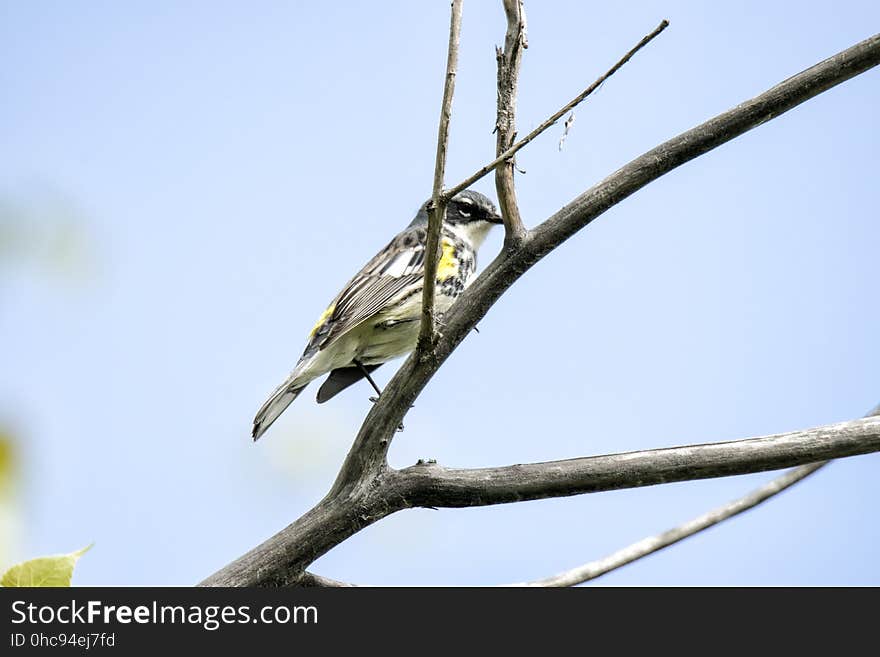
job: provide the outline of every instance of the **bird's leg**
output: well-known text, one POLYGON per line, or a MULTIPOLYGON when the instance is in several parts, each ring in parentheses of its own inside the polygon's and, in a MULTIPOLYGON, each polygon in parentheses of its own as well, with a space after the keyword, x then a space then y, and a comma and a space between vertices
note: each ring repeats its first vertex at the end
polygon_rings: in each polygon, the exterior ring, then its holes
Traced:
POLYGON ((369 372, 359 360, 355 359, 352 361, 355 365, 361 372, 368 381, 373 388, 377 394, 376 398, 371 397, 370 400, 375 402, 382 391, 379 388, 372 378, 369 372))
MULTIPOLYGON (((372 378, 369 372, 363 364, 358 360, 354 358, 353 362, 358 368, 373 388, 377 394, 374 398, 372 395, 369 399, 371 402, 376 403, 381 395, 382 392, 372 378)), ((404 427, 403 423, 400 423, 396 431, 403 431, 404 427)))

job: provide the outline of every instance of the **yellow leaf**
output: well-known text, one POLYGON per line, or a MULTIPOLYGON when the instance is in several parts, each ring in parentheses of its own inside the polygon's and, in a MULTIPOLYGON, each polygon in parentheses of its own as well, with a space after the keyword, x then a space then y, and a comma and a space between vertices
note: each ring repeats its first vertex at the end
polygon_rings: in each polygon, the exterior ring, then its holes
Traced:
POLYGON ((0 579, 0 585, 7 587, 69 587, 75 565, 80 557, 92 547, 92 544, 69 554, 35 558, 15 565, 8 569, 0 579))

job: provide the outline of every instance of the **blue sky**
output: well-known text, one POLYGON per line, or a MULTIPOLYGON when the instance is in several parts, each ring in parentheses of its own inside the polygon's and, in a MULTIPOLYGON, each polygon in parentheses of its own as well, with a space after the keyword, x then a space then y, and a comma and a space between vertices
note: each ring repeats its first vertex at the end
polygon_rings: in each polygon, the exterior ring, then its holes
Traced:
MULTIPOLYGON (((14 2, 0 1, 0 197, 33 251, 60 231, 74 244, 69 262, 21 256, 0 264, 0 325, 5 345, 0 390, 0 419, 17 437, 21 467, 16 558, 70 551, 95 541, 74 575, 77 584, 187 584, 196 582, 289 523, 324 496, 367 409, 369 389, 359 385, 320 407, 305 393, 256 446, 248 436, 253 413, 296 361, 313 321, 351 274, 403 227, 430 192, 448 24, 448 3, 14 2)), ((871 71, 675 171, 616 207, 541 262, 501 299, 425 390, 391 449, 392 466, 430 457, 455 467, 498 465, 747 437, 859 417, 880 400, 880 276, 877 167, 880 72, 871 71)), ((524 220, 533 226, 630 158, 880 30, 880 5, 862 2, 777 4, 527 2, 530 38, 520 82, 519 129, 524 134, 596 78, 664 17, 672 26, 580 108, 562 152, 554 129, 519 155, 518 191, 524 220)), ((481 509, 403 512, 370 527, 316 562, 314 571, 345 580, 381 584, 493 584, 547 576, 687 520, 772 478, 764 474, 481 509)), ((880 585, 877 455, 841 461, 765 506, 601 580, 611 585, 880 585)), ((455 183, 494 155, 494 47, 505 31, 500 2, 468 2, 465 9, 447 180, 455 183)), ((502 235, 494 234, 482 249, 483 265, 498 251, 502 235)), ((395 366, 384 366, 376 377, 387 382, 395 366)), ((475 188, 494 194, 488 178, 475 188)))

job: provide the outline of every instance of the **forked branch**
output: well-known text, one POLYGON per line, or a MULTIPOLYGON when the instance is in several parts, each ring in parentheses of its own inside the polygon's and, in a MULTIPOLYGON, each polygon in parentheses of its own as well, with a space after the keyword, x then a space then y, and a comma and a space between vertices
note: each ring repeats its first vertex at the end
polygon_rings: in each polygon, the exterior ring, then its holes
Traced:
POLYGON ((418 352, 406 360, 369 412, 330 492, 319 504, 288 527, 205 580, 203 585, 291 585, 305 578, 314 584, 322 579, 304 572, 311 562, 353 534, 385 516, 413 505, 444 506, 476 506, 769 470, 880 450, 880 420, 874 418, 752 440, 499 468, 453 470, 431 466, 414 466, 398 472, 388 467, 386 457, 391 440, 408 409, 440 366, 495 302, 528 269, 574 234, 617 203, 662 175, 880 63, 880 35, 876 35, 788 79, 756 97, 654 148, 598 183, 504 250, 478 277, 444 316, 444 331, 433 344, 431 358, 423 358, 418 352))
POLYGON ((448 198, 469 187, 497 168, 501 163, 512 161, 516 154, 520 150, 557 122, 566 113, 578 105, 595 91, 624 65, 640 50, 669 26, 668 21, 664 20, 652 32, 647 35, 607 71, 583 91, 547 119, 525 137, 513 144, 493 160, 462 181, 446 191, 444 195, 448 198))

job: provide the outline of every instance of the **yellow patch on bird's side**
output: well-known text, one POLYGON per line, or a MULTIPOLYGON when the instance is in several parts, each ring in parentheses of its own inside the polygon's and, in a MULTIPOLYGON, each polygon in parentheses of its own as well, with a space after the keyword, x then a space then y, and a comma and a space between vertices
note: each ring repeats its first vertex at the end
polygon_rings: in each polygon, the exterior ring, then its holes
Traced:
POLYGON ((443 239, 442 244, 442 254, 437 267, 437 275, 436 277, 438 281, 443 281, 458 274, 458 262, 455 256, 455 247, 449 240, 443 239))
POLYGON ((325 310, 321 315, 317 322, 312 329, 309 335, 310 338, 314 336, 319 329, 332 314, 335 309, 335 304, 333 304, 325 310))

